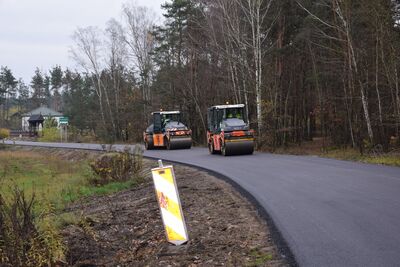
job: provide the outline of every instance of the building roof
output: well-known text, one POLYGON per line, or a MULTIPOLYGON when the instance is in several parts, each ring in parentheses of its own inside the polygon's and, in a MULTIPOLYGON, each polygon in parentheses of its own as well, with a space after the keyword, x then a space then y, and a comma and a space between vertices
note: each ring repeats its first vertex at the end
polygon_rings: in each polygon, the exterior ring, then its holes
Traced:
POLYGON ((243 108, 244 106, 244 104, 236 104, 234 105, 219 105, 211 107, 211 108, 220 109, 235 108, 243 108))
POLYGON ((43 122, 44 120, 43 116, 39 114, 40 115, 34 115, 30 116, 30 119, 29 117, 28 121, 33 123, 36 122, 43 122))
POLYGON ((37 115, 42 115, 45 117, 63 117, 63 114, 54 110, 51 109, 45 106, 41 106, 41 107, 35 109, 31 111, 26 113, 27 114, 23 114, 23 116, 28 117, 28 116, 37 115))
POLYGON ((13 118, 14 117, 21 117, 22 115, 20 111, 16 111, 18 112, 15 112, 9 116, 13 118))
POLYGON ((180 114, 180 111, 159 111, 151 113, 154 114, 163 114, 161 115, 166 114, 180 114))

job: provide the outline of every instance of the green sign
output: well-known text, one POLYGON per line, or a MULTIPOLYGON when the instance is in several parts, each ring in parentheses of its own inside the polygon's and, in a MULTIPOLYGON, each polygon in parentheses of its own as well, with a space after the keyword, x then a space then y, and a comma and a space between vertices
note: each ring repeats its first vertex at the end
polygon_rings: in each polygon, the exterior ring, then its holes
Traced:
POLYGON ((59 124, 68 124, 69 120, 68 117, 60 117, 59 122, 59 124))

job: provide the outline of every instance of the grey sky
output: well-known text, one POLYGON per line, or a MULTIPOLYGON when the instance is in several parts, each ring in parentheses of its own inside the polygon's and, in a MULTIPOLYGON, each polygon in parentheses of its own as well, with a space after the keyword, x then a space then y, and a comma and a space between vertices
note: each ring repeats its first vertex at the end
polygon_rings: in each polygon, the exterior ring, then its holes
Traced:
MULTIPOLYGON (((22 78, 27 83, 29 83, 36 67, 46 71, 57 64, 63 67, 75 68, 75 63, 70 59, 69 48, 72 44, 71 36, 77 27, 96 26, 103 28, 106 22, 111 18, 119 19, 121 15, 121 7, 123 3, 132 2, 128 0, 0 0, 0 66, 8 66, 17 78, 22 78)), ((161 16, 161 12, 160 5, 167 0, 136 0, 136 4, 153 8, 155 12, 161 16)))

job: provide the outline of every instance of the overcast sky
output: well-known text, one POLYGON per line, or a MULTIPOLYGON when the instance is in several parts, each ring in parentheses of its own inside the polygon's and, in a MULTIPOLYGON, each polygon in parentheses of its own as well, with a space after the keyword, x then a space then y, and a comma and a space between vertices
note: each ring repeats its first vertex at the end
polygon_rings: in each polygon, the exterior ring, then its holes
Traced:
MULTIPOLYGON (((60 65, 64 68, 66 67, 75 68, 75 64, 71 59, 69 53, 69 48, 72 44, 71 36, 77 27, 96 26, 103 28, 107 21, 111 18, 115 18, 119 20, 121 16, 121 7, 123 3, 132 2, 128 0, 0 0, 0 66, 8 66, 13 72, 16 78, 22 78, 27 83, 29 83, 36 67, 46 71, 56 65, 60 65)), ((161 17, 161 13, 160 5, 167 0, 136 0, 136 4, 153 8, 156 13, 161 17)))

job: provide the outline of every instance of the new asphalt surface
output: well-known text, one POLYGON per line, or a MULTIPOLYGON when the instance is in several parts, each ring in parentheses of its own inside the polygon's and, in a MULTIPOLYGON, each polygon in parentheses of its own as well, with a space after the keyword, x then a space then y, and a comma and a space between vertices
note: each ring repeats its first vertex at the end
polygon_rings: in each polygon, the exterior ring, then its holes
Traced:
MULTIPOLYGON (((250 194, 267 213, 286 242, 298 265, 306 266, 400 266, 400 168, 350 162, 306 156, 275 155, 264 153, 256 153, 252 155, 224 157, 220 155, 209 155, 205 148, 193 148, 189 150, 153 150, 145 152, 144 156, 189 164, 213 171, 232 180, 250 194)), ((101 145, 89 144, 69 144, 22 142, 18 142, 14 144, 84 149, 101 149, 101 145)), ((122 149, 123 146, 114 145, 114 149, 122 149)))

